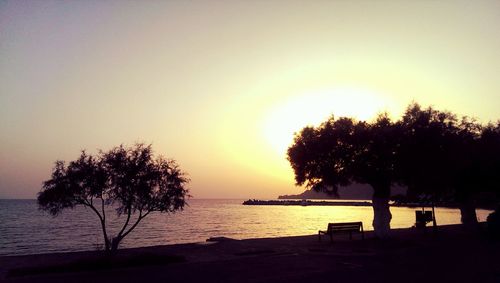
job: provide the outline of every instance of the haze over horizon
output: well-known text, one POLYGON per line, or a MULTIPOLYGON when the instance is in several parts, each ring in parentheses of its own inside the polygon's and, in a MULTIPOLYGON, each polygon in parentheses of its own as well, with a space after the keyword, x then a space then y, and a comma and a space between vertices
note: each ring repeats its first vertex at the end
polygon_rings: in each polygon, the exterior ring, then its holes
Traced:
POLYGON ((83 148, 93 153, 122 144, 131 145, 137 142, 152 143, 156 153, 177 160, 183 170, 189 173, 191 194, 197 198, 274 198, 282 194, 300 194, 305 189, 295 187, 293 173, 285 156, 285 150, 292 141, 293 133, 308 125, 316 125, 331 115, 371 119, 378 113, 386 111, 397 119, 411 101, 478 118, 482 123, 500 119, 500 81, 497 76, 500 63, 500 1, 488 1, 222 1, 0 1, 0 198, 35 198, 56 160, 73 161, 83 148))

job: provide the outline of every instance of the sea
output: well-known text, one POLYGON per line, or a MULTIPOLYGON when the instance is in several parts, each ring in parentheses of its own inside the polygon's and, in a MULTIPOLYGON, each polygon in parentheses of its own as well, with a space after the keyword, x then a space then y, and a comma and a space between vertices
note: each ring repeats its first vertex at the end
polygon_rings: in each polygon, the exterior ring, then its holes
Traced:
MULTIPOLYGON (((123 241, 120 247, 125 248, 186 243, 204 242, 210 237, 225 237, 237 239, 278 237, 316 234, 318 230, 326 228, 328 222, 362 221, 365 230, 372 230, 373 211, 371 207, 353 206, 254 206, 242 205, 243 199, 193 199, 188 200, 188 204, 183 211, 172 214, 153 213, 147 216, 123 241)), ((102 231, 97 216, 89 209, 82 207, 66 210, 56 217, 38 209, 36 200, 0 200, 0 256, 98 250, 104 249, 102 231)), ((415 221, 415 211, 419 208, 391 207, 392 219, 391 228, 407 228, 413 226, 415 221)), ((456 224, 460 223, 460 213, 458 209, 448 208, 436 208, 437 225, 456 224)), ((107 214, 111 231, 116 233, 124 221, 124 217, 117 218, 115 210, 109 209, 107 214)), ((490 210, 477 209, 478 221, 485 221, 490 210)))

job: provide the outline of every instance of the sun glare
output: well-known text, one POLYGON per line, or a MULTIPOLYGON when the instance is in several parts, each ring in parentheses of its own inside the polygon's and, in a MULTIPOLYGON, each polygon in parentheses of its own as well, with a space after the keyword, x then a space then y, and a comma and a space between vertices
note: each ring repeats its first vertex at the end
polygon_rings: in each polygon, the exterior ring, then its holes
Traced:
POLYGON ((379 113, 388 110, 388 105, 381 95, 373 91, 356 88, 338 88, 336 89, 314 91, 291 97, 276 104, 271 108, 263 121, 263 133, 266 140, 272 148, 281 155, 285 154, 286 150, 293 140, 294 133, 299 131, 304 127, 309 125, 316 126, 332 115, 336 117, 346 116, 355 118, 359 120, 368 120, 373 118, 379 113))

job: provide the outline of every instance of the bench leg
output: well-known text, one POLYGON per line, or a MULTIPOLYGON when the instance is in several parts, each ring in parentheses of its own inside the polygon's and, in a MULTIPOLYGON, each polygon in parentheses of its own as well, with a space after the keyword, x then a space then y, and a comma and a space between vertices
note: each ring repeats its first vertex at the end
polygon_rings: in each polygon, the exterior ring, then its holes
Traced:
POLYGON ((333 233, 328 234, 330 235, 330 242, 333 243, 333 233))

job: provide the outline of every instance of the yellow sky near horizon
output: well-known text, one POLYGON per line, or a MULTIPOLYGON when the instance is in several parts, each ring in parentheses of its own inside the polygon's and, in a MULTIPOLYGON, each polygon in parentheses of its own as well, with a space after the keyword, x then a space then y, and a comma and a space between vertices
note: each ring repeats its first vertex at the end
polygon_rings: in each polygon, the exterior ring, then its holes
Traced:
POLYGON ((133 1, 79 2, 4 1, 0 5, 0 198, 33 198, 39 190, 41 182, 49 177, 53 162, 58 159, 73 160, 82 148, 94 152, 121 144, 152 143, 156 152, 176 159, 191 178, 191 194, 198 198, 274 198, 281 194, 299 193, 303 190, 294 186, 293 174, 285 156, 285 150, 292 141, 293 133, 308 125, 316 125, 331 115, 368 119, 385 110, 397 118, 411 101, 475 117, 484 122, 500 119, 500 82, 497 71, 500 60, 500 1, 334 1, 133 1))

